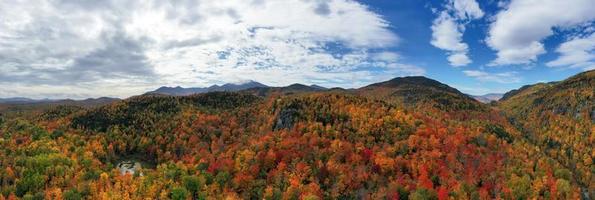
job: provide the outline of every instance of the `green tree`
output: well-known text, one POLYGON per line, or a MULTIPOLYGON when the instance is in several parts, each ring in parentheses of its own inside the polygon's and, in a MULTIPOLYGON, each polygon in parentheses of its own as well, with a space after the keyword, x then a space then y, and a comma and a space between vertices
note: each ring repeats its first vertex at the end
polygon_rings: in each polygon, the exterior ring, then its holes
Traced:
POLYGON ((231 179, 231 175, 227 172, 222 171, 224 172, 220 172, 216 175, 215 180, 221 187, 225 187, 223 186, 231 179))
POLYGON ((176 187, 172 189, 171 194, 171 198, 174 200, 185 200, 188 196, 188 191, 184 188, 180 187, 176 187))
POLYGON ((569 199, 570 198, 570 194, 572 190, 570 183, 566 180, 562 179, 558 179, 556 182, 556 187, 558 188, 559 196, 560 197, 565 199, 569 199))
POLYGON ((38 173, 34 173, 28 170, 24 172, 24 177, 16 183, 16 195, 21 197, 29 193, 29 194, 33 194, 42 189, 45 183, 44 177, 38 173))
POLYGON ((199 179, 197 176, 191 175, 193 176, 184 176, 182 179, 183 184, 186 189, 190 192, 194 200, 195 197, 196 199, 197 194, 200 189, 201 184, 199 179))
POLYGON ((556 178, 568 180, 570 180, 572 175, 571 176, 571 172, 567 169, 561 168, 563 169, 559 169, 555 170, 554 174, 556 178))
POLYGON ((518 178, 513 178, 512 180, 511 187, 514 198, 520 200, 527 199, 530 197, 531 193, 531 181, 529 176, 527 175, 522 176, 524 177, 518 178))
POLYGON ((83 198, 80 192, 75 189, 70 189, 72 190, 68 190, 63 194, 64 200, 82 200, 83 198))
POLYGON ((437 200, 437 194, 433 191, 423 188, 419 188, 409 195, 409 199, 412 200, 437 200))
POLYGON ((50 136, 52 139, 56 139, 63 136, 64 135, 64 131, 60 130, 54 130, 50 136))

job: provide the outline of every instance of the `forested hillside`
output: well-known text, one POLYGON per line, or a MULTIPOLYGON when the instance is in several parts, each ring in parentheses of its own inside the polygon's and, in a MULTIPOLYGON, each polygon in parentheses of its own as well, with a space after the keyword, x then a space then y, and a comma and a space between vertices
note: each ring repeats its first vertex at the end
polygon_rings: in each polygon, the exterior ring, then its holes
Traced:
POLYGON ((591 70, 574 76, 564 81, 551 83, 543 83, 529 86, 505 95, 505 99, 498 103, 498 107, 504 111, 510 119, 523 133, 523 137, 540 149, 546 154, 555 159, 573 172, 585 190, 595 191, 595 183, 593 159, 595 158, 595 150, 593 145, 595 141, 595 71, 591 70))
POLYGON ((26 115, 3 115, 0 122, 0 199, 440 199, 577 199, 589 196, 588 191, 593 191, 593 140, 595 136, 593 104, 594 74, 592 70, 559 83, 526 89, 508 97, 493 107, 479 102, 444 84, 422 77, 399 78, 355 90, 327 89, 298 85, 282 88, 260 88, 237 92, 215 92, 185 96, 144 95, 93 108, 62 106, 39 110, 26 115), (140 163, 132 173, 123 173, 119 163, 130 160, 140 163))
POLYGON ((486 106, 455 89, 447 85, 434 80, 423 77, 400 77, 388 81, 377 83, 358 89, 357 92, 361 95, 394 103, 403 107, 417 108, 422 109, 431 107, 449 111, 476 110, 486 110, 486 106))

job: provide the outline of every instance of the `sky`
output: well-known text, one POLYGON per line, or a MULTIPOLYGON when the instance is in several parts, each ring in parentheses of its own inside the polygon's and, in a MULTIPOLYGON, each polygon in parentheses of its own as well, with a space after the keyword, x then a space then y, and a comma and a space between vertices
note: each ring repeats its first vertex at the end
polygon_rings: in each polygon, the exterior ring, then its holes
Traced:
POLYGON ((252 80, 271 86, 282 86, 294 83, 315 84, 327 87, 355 88, 397 77, 421 75, 440 81, 469 94, 502 93, 528 84, 562 80, 577 73, 595 68, 595 2, 591 0, 482 0, 453 0, 431 1, 407 0, 203 0, 7 0, 0 3, 0 97, 59 98, 72 98, 76 99, 107 96, 123 98, 144 93, 162 86, 203 87, 215 84, 234 83, 252 80))

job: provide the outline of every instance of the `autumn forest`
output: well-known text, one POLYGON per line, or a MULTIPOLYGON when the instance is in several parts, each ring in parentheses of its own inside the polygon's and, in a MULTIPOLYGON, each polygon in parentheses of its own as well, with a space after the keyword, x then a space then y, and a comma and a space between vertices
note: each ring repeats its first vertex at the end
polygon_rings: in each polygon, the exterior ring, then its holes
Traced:
POLYGON ((90 104, 63 103, 18 105, 14 104, 0 104, 0 199, 268 199, 415 199, 592 199, 595 194, 595 161, 595 71, 586 71, 562 81, 530 85, 508 93, 499 101, 481 103, 449 86, 425 77, 402 77, 356 89, 327 89, 301 85, 271 88, 251 88, 238 91, 224 91, 185 95, 145 94, 126 99, 90 104))

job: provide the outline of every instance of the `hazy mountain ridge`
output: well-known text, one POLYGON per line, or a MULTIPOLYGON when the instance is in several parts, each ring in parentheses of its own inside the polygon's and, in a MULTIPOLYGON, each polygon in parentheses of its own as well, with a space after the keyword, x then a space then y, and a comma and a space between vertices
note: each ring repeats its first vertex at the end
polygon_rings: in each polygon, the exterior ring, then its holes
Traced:
POLYGON ((209 87, 199 88, 184 88, 179 86, 175 87, 161 87, 154 91, 148 92, 144 94, 179 96, 187 96, 197 94, 212 92, 240 92, 253 94, 257 96, 266 96, 270 94, 275 93, 287 94, 292 93, 311 92, 327 90, 327 88, 321 86, 315 85, 306 85, 298 83, 292 84, 287 86, 279 87, 271 87, 255 81, 249 81, 245 83, 229 83, 221 85, 214 85, 209 87))
POLYGON ((77 105, 82 106, 89 105, 99 105, 108 104, 122 99, 107 97, 91 98, 79 100, 67 99, 35 99, 20 97, 15 97, 13 98, 3 98, 5 99, 0 98, 0 104, 13 104, 17 105, 32 104, 54 104, 77 105))
POLYGON ((473 98, 483 103, 489 103, 493 101, 497 101, 501 99, 505 95, 501 93, 488 93, 490 94, 480 95, 472 95, 473 98))
POLYGON ((32 103, 47 102, 58 101, 60 100, 46 99, 34 99, 22 97, 14 97, 10 98, 0 98, 0 103, 11 104, 21 104, 32 103))
POLYGON ((253 88, 267 88, 268 86, 255 81, 249 81, 244 83, 229 83, 221 85, 214 85, 207 87, 184 88, 179 86, 175 87, 161 87, 154 91, 147 92, 147 94, 160 94, 176 96, 185 96, 195 94, 210 92, 224 91, 228 91, 232 92, 237 91, 253 88))

